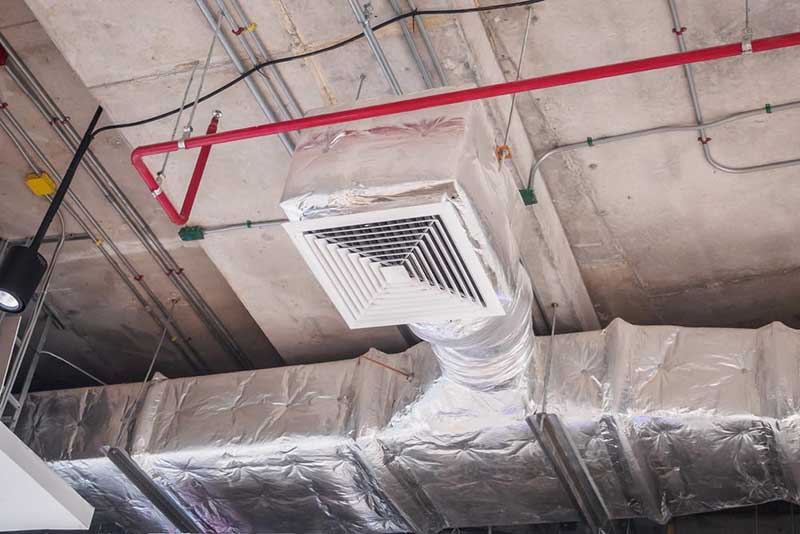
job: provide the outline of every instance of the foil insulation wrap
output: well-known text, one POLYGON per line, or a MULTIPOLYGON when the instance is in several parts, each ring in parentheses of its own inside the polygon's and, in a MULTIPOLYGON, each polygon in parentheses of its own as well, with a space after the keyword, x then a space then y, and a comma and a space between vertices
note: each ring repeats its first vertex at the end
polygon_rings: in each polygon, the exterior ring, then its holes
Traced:
POLYGON ((437 359, 425 342, 394 357, 373 351, 356 360, 152 382, 137 410, 130 411, 139 385, 124 385, 31 394, 18 428, 18 434, 97 509, 93 532, 170 532, 175 530, 103 456, 99 448, 121 439, 136 462, 157 482, 170 490, 209 532, 342 533, 434 532, 447 527, 502 525, 575 520, 578 514, 525 422, 548 394, 548 408, 560 414, 613 518, 644 516, 664 523, 669 517, 780 500, 797 502, 800 477, 800 333, 777 323, 757 330, 633 326, 618 320, 603 331, 555 336, 548 392, 542 390, 549 338, 536 338, 535 359, 526 368, 527 379, 513 387, 483 391, 442 378, 437 359))
POLYGON ((380 117, 305 131, 293 157, 281 204, 290 220, 297 221, 434 203, 445 203, 453 206, 505 312, 505 316, 409 325, 416 335, 431 343, 445 375, 456 382, 483 390, 510 386, 522 378, 534 347, 531 323, 533 296, 529 275, 521 265, 516 236, 511 224, 512 214, 524 209, 511 173, 507 167, 499 164, 495 153, 494 132, 482 102, 471 102, 407 113, 400 116, 380 117))

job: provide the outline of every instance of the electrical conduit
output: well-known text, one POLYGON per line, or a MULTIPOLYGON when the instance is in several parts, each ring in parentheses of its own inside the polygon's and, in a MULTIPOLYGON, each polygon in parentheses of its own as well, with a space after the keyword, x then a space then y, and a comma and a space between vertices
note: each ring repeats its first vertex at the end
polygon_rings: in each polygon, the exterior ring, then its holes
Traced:
MULTIPOLYGON (((97 157, 89 150, 82 162, 94 182, 149 252, 152 257, 179 291, 218 342, 242 368, 254 368, 252 363, 211 307, 205 300, 170 253, 159 240, 148 223, 132 203, 97 157)), ((8 74, 19 86, 49 123, 63 143, 71 150, 75 150, 80 137, 67 118, 0 32, 0 45, 7 51, 9 60, 6 66, 8 74)), ((267 340, 262 352, 270 357, 273 364, 282 365, 284 362, 272 344, 267 340)))

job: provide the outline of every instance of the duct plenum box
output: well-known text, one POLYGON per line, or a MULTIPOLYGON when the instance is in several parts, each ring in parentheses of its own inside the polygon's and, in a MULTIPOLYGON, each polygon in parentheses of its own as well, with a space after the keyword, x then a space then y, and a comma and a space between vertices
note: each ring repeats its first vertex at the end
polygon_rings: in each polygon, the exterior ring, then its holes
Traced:
POLYGON ((502 299, 511 293, 507 281, 513 279, 509 271, 519 260, 508 216, 519 202, 512 176, 496 162, 492 130, 481 102, 472 102, 331 126, 304 132, 294 155, 281 204, 291 222, 284 225, 308 265, 351 328, 503 315, 502 299))

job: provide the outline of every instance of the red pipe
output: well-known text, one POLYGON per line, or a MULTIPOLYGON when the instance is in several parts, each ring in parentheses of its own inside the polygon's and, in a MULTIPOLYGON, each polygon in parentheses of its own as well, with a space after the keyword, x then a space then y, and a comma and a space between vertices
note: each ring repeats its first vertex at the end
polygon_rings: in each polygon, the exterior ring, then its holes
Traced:
MULTIPOLYGON (((741 55, 742 42, 720 46, 629 61, 568 72, 415 98, 275 123, 266 124, 191 138, 185 141, 185 149, 197 148, 298 130, 347 122, 470 101, 624 75, 741 55)), ((138 147, 132 152, 131 159, 134 166, 174 223, 180 225, 186 222, 175 210, 170 201, 160 189, 143 159, 145 157, 179 150, 178 142, 170 141, 138 147)), ((800 32, 752 40, 752 49, 754 53, 800 45, 800 32)), ((188 207, 185 200, 181 213, 188 207)), ((195 185, 199 187, 199 176, 195 185)))
MULTIPOLYGON (((180 212, 179 214, 172 203, 151 175, 145 179, 153 194, 173 223, 177 225, 184 225, 188 220, 193 207, 210 153, 212 145, 209 144, 202 147, 198 156, 187 190, 180 212)), ((206 131, 206 135, 216 134, 219 121, 221 116, 220 112, 215 111, 206 131)))

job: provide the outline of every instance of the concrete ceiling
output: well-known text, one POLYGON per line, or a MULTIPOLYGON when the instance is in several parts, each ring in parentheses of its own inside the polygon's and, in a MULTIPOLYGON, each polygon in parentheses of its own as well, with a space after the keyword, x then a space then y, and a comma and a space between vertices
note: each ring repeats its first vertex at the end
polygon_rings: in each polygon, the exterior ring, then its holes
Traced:
MULTIPOLYGON (((799 328, 800 248, 792 237, 799 222, 797 168, 730 176, 708 167, 693 133, 678 133, 582 149, 549 159, 542 167, 543 183, 537 183, 538 202, 518 224, 529 237, 521 248, 543 306, 558 301, 560 330, 591 330, 618 316, 635 323, 754 327, 777 319, 799 328)), ((113 123, 142 118, 178 106, 193 62, 204 60, 213 33, 193 0, 26 0, 7 0, 1 23, 2 31, 80 131, 99 100, 113 123)), ((258 367, 274 364, 263 350, 266 335, 288 364, 355 356, 373 345, 388 352, 402 350, 407 344, 398 328, 349 331, 279 227, 231 232, 183 244, 128 162, 130 147, 168 139, 175 122, 168 120, 100 136, 93 147, 258 367)), ((643 128, 693 122, 683 70, 677 68, 520 95, 511 131, 512 165, 522 183, 534 157, 555 146, 643 128)), ((160 332, 88 242, 69 243, 55 279, 52 301, 68 318, 68 329, 56 333, 47 344, 110 381, 134 380, 143 373, 160 332)), ((552 0, 537 4, 522 76, 533 76, 677 51, 667 1, 552 0)), ((215 147, 190 224, 213 225, 283 217, 278 205, 290 156, 274 137, 215 147)), ((480 14, 426 17, 425 21, 451 85, 486 84, 514 78, 526 15, 519 9, 480 14)), ((795 100, 800 74, 800 49, 791 49, 697 65, 695 71, 706 121, 743 110, 795 100)), ((241 1, 272 56, 278 57, 321 47, 360 31, 346 0, 241 1)), ((384 98, 392 94, 364 40, 339 50, 279 67, 304 112, 354 103, 361 74, 366 75, 361 99, 384 98)), ((800 156, 800 138, 793 130, 799 110, 733 123, 712 132, 714 155, 729 165, 746 165, 800 156)), ((32 234, 45 206, 24 188, 25 163, 5 139, 0 146, 0 235, 11 239, 32 234)), ((678 2, 690 49, 740 40, 743 2, 678 2)), ((166 301, 175 291, 87 177, 79 174, 75 189, 166 301)), ((243 83, 198 108, 195 131, 204 128, 213 109, 223 110, 223 130, 266 122, 243 83)), ((0 70, 0 90, 16 114, 61 169, 65 169, 69 155, 17 87, 0 70)), ((800 18, 800 6, 791 0, 751 0, 755 37, 794 31, 800 18)), ((381 30, 379 38, 406 95, 425 88, 398 25, 381 30)), ((216 372, 232 369, 234 365, 182 301, 175 317, 216 372)), ((181 197, 195 155, 182 154, 170 160, 165 187, 171 196, 181 197)), ((238 74, 220 46, 216 46, 205 87, 215 88, 238 74)), ((49 362, 39 387, 81 382, 49 362)), ((510 98, 486 103, 501 138, 510 98)), ((177 355, 168 350, 160 361, 165 375, 189 373, 177 355)), ((475 6, 474 0, 418 0, 419 8, 475 6)), ((375 23, 393 15, 387 1, 373 1, 375 23)))

